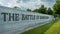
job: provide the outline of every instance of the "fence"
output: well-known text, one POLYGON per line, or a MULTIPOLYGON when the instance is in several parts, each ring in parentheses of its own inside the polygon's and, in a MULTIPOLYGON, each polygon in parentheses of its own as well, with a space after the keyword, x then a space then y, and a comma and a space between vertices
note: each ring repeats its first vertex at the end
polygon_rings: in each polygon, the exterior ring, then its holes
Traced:
POLYGON ((29 28, 30 27, 37 26, 35 25, 46 23, 48 21, 52 21, 53 20, 53 16, 49 15, 42 14, 30 12, 24 11, 19 9, 13 8, 11 8, 0 6, 0 34, 16 34, 18 32, 24 31, 24 30, 29 28))

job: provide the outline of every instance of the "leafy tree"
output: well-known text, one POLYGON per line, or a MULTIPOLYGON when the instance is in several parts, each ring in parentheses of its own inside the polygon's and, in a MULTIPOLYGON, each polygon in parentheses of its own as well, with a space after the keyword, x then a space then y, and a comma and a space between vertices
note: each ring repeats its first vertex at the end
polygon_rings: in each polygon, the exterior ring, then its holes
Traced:
POLYGON ((33 10, 33 12, 36 12, 46 14, 46 7, 43 5, 41 5, 41 7, 37 9, 33 10))
POLYGON ((38 10, 39 14, 40 13, 46 14, 46 7, 43 5, 41 5, 41 6, 38 10))
POLYGON ((34 9, 33 12, 38 12, 38 9, 34 9))
POLYGON ((20 7, 14 6, 14 8, 18 8, 20 7))
POLYGON ((50 7, 49 9, 48 7, 47 14, 52 15, 53 15, 53 11, 50 7))
POLYGON ((27 9, 27 11, 31 11, 31 9, 27 9))
POLYGON ((58 14, 60 17, 60 0, 56 0, 56 2, 53 7, 54 10, 56 14, 58 14))

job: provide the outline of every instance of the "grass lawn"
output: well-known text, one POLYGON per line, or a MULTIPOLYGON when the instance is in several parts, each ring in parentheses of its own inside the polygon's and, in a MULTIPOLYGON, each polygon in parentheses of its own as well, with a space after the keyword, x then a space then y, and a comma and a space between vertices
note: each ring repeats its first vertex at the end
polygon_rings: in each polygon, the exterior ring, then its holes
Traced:
MULTIPOLYGON (((47 30, 51 31, 49 29, 56 21, 35 28, 28 31, 22 33, 20 34, 45 34, 45 32, 48 34, 48 31, 47 30), (47 32, 46 31, 47 31, 47 32)), ((58 25, 57 26, 58 26, 58 25)))
POLYGON ((60 20, 57 21, 57 22, 52 25, 53 26, 49 28, 45 33, 46 34, 60 34, 60 20))

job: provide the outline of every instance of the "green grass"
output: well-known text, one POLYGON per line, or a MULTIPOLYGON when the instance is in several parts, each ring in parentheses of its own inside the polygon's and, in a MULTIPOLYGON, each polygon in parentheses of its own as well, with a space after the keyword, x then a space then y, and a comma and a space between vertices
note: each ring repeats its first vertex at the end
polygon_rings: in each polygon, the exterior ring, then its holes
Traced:
POLYGON ((55 22, 56 21, 53 22, 40 26, 30 30, 22 33, 20 34, 44 34, 44 32, 46 32, 55 22))
POLYGON ((60 20, 57 21, 57 22, 53 24, 53 26, 48 29, 45 33, 46 34, 60 34, 60 20))

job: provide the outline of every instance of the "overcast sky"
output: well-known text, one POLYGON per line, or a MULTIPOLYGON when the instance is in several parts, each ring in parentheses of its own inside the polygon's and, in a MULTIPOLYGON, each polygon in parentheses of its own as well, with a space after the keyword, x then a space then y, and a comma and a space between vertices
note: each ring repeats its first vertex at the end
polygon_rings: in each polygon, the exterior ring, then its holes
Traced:
POLYGON ((40 5, 44 4, 46 7, 52 7, 55 1, 56 0, 0 0, 0 5, 7 6, 8 7, 12 7, 17 6, 21 8, 21 7, 33 9, 40 7, 40 5))

